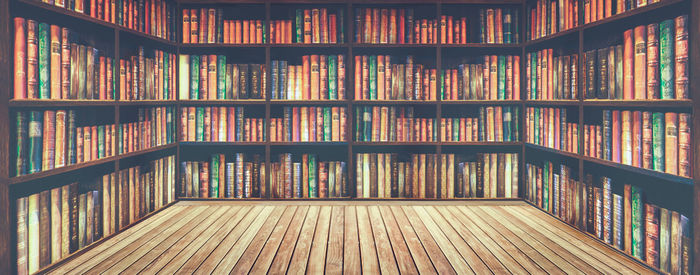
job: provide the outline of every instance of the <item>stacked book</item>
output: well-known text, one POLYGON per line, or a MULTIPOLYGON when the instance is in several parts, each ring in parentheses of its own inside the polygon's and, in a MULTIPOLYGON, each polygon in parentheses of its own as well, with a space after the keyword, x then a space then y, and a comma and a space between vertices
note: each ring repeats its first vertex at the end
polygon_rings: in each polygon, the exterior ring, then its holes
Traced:
POLYGON ((112 58, 108 56, 106 52, 88 45, 79 44, 80 39, 78 34, 66 28, 19 17, 15 17, 14 22, 15 27, 14 48, 14 99, 88 99, 113 100, 115 88, 113 78, 114 63, 112 58))
POLYGON ((235 99, 262 99, 266 98, 267 90, 267 70, 265 64, 227 64, 227 57, 224 55, 188 55, 180 54, 179 59, 179 98, 182 100, 212 100, 235 99))
POLYGON ((344 55, 303 55, 301 65, 292 65, 289 61, 281 60, 271 60, 271 98, 283 100, 344 100, 346 88, 345 78, 346 74, 345 69, 346 64, 344 55))
POLYGON ((329 198, 348 197, 347 178, 347 170, 346 163, 342 161, 320 161, 318 156, 314 154, 302 154, 301 159, 289 153, 279 155, 278 162, 271 163, 271 196, 274 198, 329 198))
POLYGON ((184 197, 197 198, 252 198, 264 196, 265 191, 266 173, 264 160, 257 154, 249 156, 243 153, 237 153, 228 157, 223 154, 217 154, 211 155, 210 161, 182 161, 180 169, 181 176, 180 189, 180 195, 184 197))
POLYGON ((447 69, 441 71, 440 78, 440 96, 441 100, 520 100, 520 56, 502 56, 492 55, 477 59, 481 62, 474 64, 460 64, 455 67, 447 69))
POLYGON ((190 106, 181 108, 180 117, 181 128, 180 141, 199 142, 259 142, 267 140, 265 132, 266 124, 264 118, 251 118, 245 117, 244 111, 245 107, 227 107, 223 106, 205 107, 198 107, 190 106))

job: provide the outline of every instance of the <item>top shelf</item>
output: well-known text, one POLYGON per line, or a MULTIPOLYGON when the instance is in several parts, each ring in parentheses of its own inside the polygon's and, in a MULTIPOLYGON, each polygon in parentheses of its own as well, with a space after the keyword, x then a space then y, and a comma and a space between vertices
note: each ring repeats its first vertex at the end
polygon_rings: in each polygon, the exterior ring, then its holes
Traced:
POLYGON ((266 3, 275 4, 346 4, 350 3, 359 4, 436 4, 440 3, 449 4, 486 4, 490 5, 505 4, 520 4, 523 2, 519 0, 264 0, 260 1, 250 0, 174 0, 181 4, 268 4, 266 3))

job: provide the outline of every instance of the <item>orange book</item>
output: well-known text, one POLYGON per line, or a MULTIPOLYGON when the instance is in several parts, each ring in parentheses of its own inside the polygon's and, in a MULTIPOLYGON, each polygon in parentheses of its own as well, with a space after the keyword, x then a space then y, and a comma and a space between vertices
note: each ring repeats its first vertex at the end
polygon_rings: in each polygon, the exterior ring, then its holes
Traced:
POLYGON ((250 37, 249 38, 249 43, 252 44, 256 43, 257 29, 255 20, 248 20, 249 22, 249 32, 248 32, 250 37))
POLYGON ((261 44, 262 42, 263 44, 263 24, 262 20, 256 20, 256 38, 255 43, 261 44))
POLYGON ((215 43, 216 41, 216 9, 212 8, 211 7, 208 11, 207 20, 208 18, 207 25, 207 38, 206 42, 209 43, 215 43))
POLYGON ((428 21, 427 19, 423 19, 421 20, 420 21, 420 41, 419 43, 423 44, 427 44, 428 42, 428 21))
POLYGON ((241 20, 234 20, 234 41, 232 41, 236 44, 240 44, 244 43, 243 40, 243 26, 241 20))
POLYGON ((496 100, 498 95, 497 79, 498 79, 497 75, 497 71, 498 57, 495 55, 491 55, 489 65, 490 63, 490 71, 489 82, 490 88, 489 86, 490 98, 492 100, 496 100))
POLYGON ((605 11, 604 2, 608 1, 610 0, 594 0, 597 1, 597 9, 596 16, 598 20, 603 19, 605 15, 605 11))
POLYGON ((27 74, 27 38, 26 33, 27 27, 25 19, 17 16, 14 20, 15 28, 14 53, 14 99, 23 99, 27 98, 27 84, 26 80, 27 74))
POLYGON ((223 43, 227 44, 231 43, 229 39, 231 30, 229 28, 228 20, 224 20, 222 25, 223 31, 223 43))
POLYGON ((636 167, 642 167, 642 124, 641 111, 632 111, 632 140, 633 144, 632 149, 632 165, 636 167))
POLYGON ((207 76, 207 92, 208 96, 207 99, 212 100, 217 98, 217 82, 218 84, 217 75, 217 55, 208 55, 207 76))
POLYGON ((679 113, 678 116, 678 160, 678 175, 689 178, 692 177, 691 155, 691 146, 692 142, 691 137, 691 132, 690 125, 692 124, 691 115, 687 113, 679 113))
POLYGON ((450 44, 454 43, 454 39, 453 18, 452 16, 448 16, 447 20, 446 24, 447 22, 447 39, 446 39, 448 44, 450 44))
POLYGON ((328 56, 326 55, 320 55, 319 58, 320 58, 319 63, 319 70, 320 82, 319 80, 320 99, 324 99, 325 100, 329 99, 328 94, 328 56))
POLYGON ((207 26, 208 22, 208 18, 207 9, 202 8, 204 9, 200 9, 199 20, 199 43, 207 43, 207 30, 208 30, 207 26))
POLYGON ((50 28, 50 83, 50 99, 61 99, 61 35, 61 30, 59 26, 55 25, 51 25, 50 28))
POLYGON ((360 99, 364 100, 369 99, 369 63, 368 59, 369 59, 367 55, 363 55, 362 57, 361 70, 362 68, 361 75, 362 80, 361 78, 362 85, 361 83, 362 90, 361 97, 360 99))
POLYGON ((228 27, 229 32, 228 33, 228 43, 235 43, 235 34, 236 30, 235 27, 235 23, 232 21, 234 20, 229 20, 225 21, 225 23, 228 27))
POLYGON ((646 28, 643 24, 634 28, 634 33, 634 99, 646 99, 646 90, 647 86, 646 71, 647 66, 646 53, 646 28))
MULTIPOLYGON (((503 43, 503 26, 502 13, 502 9, 498 8, 500 9, 495 9, 495 43, 503 43)), ((551 24, 554 25, 556 24, 551 24)))
POLYGON ((635 52, 633 36, 633 29, 628 29, 623 34, 623 99, 628 100, 636 98, 634 89, 635 87, 635 52))
POLYGON ((440 43, 443 44, 447 44, 447 25, 446 27, 447 21, 447 16, 445 15, 441 15, 440 20, 440 43))
POLYGON ((249 44, 250 42, 250 33, 249 35, 250 28, 250 24, 249 20, 242 20, 242 28, 241 32, 242 36, 241 43, 244 44, 249 44))
POLYGON ((182 9, 182 31, 183 29, 182 38, 182 42, 185 43, 190 43, 190 13, 189 9, 182 9))
POLYGON ((458 75, 457 76, 458 70, 456 69, 452 69, 447 72, 450 74, 450 95, 449 99, 454 100, 458 100, 458 80, 459 82, 458 75))
POLYGON ((310 78, 311 92, 311 99, 314 100, 318 100, 320 97, 320 72, 319 59, 319 55, 311 55, 310 58, 311 80, 310 78))
POLYGON ((612 16, 612 0, 605 0, 605 17, 609 17, 612 16))
POLYGON ((311 10, 307 9, 306 8, 303 12, 303 41, 296 41, 299 43, 307 43, 307 44, 312 42, 312 29, 311 27, 312 23, 311 14, 311 10))
POLYGON ((429 86, 429 100, 436 100, 437 96, 437 70, 435 69, 430 69, 429 86))
POLYGON ((547 67, 546 76, 547 94, 547 98, 549 99, 553 99, 554 97, 554 88, 553 84, 554 80, 553 72, 554 68, 553 59, 553 49, 550 48, 546 50, 547 57, 546 63, 547 67))
POLYGON ((91 140, 90 144, 91 150, 91 160, 99 159, 98 158, 98 140, 97 127, 98 126, 94 125, 90 127, 88 127, 92 134, 91 135, 91 140))
POLYGON ((202 55, 200 58, 200 72, 199 93, 199 99, 209 99, 208 90, 208 65, 207 58, 208 60, 208 55, 202 55))
POLYGON ((598 7, 597 9, 598 1, 599 0, 587 0, 590 1, 590 21, 588 22, 593 22, 598 20, 598 14, 597 16, 598 7))
POLYGON ((665 144, 664 142, 665 150, 665 160, 664 164, 666 173, 677 175, 678 173, 678 145, 679 141, 678 136, 678 113, 668 112, 665 115, 665 144))
POLYGON ((389 34, 388 33, 388 9, 381 9, 380 12, 380 17, 379 21, 381 25, 380 26, 380 38, 379 43, 385 44, 388 43, 388 38, 389 34))
POLYGON ((377 77, 376 81, 377 89, 377 98, 378 100, 382 100, 386 99, 385 94, 385 64, 384 60, 385 60, 384 55, 378 55, 377 58, 377 77))
POLYGON ((513 93, 513 97, 512 95, 513 100, 520 100, 520 92, 521 94, 520 85, 520 56, 516 55, 514 56, 513 57, 513 87, 512 89, 513 93))
POLYGON ((212 107, 213 109, 211 112, 211 137, 211 141, 215 142, 218 141, 219 131, 219 126, 218 128, 219 122, 219 115, 218 108, 216 107, 212 107))
POLYGON ((321 30, 320 21, 321 21, 320 14, 320 10, 318 9, 312 9, 311 14, 312 41, 311 39, 312 43, 321 43, 321 33, 320 35, 321 30))
POLYGON ((320 24, 320 43, 328 43, 329 39, 328 30, 328 17, 327 10, 326 8, 322 8, 321 7, 319 16, 320 18, 319 22, 320 24))
MULTIPOLYGON (((198 21, 199 23, 198 16, 198 11, 195 9, 191 9, 190 12, 190 38, 188 41, 191 43, 198 43, 199 41, 199 26, 198 21)), ((184 32, 187 29, 183 29, 184 32)))
POLYGON ((354 57, 354 100, 359 100, 363 99, 363 94, 362 89, 363 85, 362 82, 363 78, 362 57, 358 55, 354 57))

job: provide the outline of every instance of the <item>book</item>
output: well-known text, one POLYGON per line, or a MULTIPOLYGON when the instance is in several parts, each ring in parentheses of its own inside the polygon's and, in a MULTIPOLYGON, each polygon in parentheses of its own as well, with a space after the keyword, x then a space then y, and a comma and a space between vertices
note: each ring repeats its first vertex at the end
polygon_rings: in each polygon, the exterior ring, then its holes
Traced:
POLYGON ((519 29, 519 13, 517 10, 505 8, 491 8, 483 9, 479 9, 479 40, 474 41, 480 43, 497 43, 501 44, 520 43, 519 34, 513 30, 519 29))
POLYGON ((414 9, 378 8, 355 8, 354 32, 355 43, 378 44, 437 44, 438 25, 438 20, 429 18, 417 18, 414 14, 414 9))
POLYGON ((227 156, 224 154, 217 154, 211 155, 210 161, 182 161, 180 166, 186 168, 180 170, 180 186, 186 187, 180 190, 180 196, 185 197, 218 198, 251 198, 264 196, 265 174, 265 167, 260 161, 260 155, 255 155, 249 156, 243 153, 236 153, 232 156, 227 156), (253 167, 258 168, 253 171, 253 167))
POLYGON ((271 178, 271 196, 275 198, 330 198, 345 197, 349 196, 349 190, 346 183, 347 176, 346 163, 341 161, 320 161, 318 155, 308 154, 303 154, 299 157, 289 153, 280 154, 277 162, 272 162, 270 174, 271 178))
POLYGON ((553 56, 553 49, 546 49, 536 52, 528 53, 526 57, 526 76, 525 80, 526 92, 526 97, 531 100, 549 100, 572 99, 577 99, 576 76, 578 62, 578 58, 577 54, 569 55, 553 56), (550 78, 549 65, 552 69, 550 78))
POLYGON ((579 139, 578 127, 578 123, 569 122, 567 119, 567 110, 562 108, 550 108, 528 107, 525 113, 525 141, 532 144, 573 153, 578 153, 580 149, 581 151, 590 147, 584 145, 582 149, 576 141, 579 139))
MULTIPOLYGON (((496 60, 503 60, 504 62, 498 64, 494 80, 484 76, 483 71, 485 63, 471 64, 460 64, 451 69, 441 70, 439 77, 439 96, 441 100, 485 100, 489 99, 508 100, 518 100, 520 97, 519 91, 520 83, 520 75, 519 73, 520 61, 520 56, 497 56, 496 60), (483 87, 490 87, 492 81, 498 82, 499 78, 501 81, 501 89, 491 91, 483 87)), ((476 60, 482 60, 482 58, 477 57, 476 60)), ((492 57, 485 56, 484 59, 492 57)))
MULTIPOLYGON (((125 101, 130 100, 176 100, 176 95, 181 94, 177 92, 175 65, 177 63, 175 54, 166 52, 159 50, 147 50, 143 47, 139 47, 136 55, 121 59, 119 63, 119 84, 120 82, 119 100, 125 101)), ((181 87, 182 94, 187 91, 186 87, 181 87)), ((182 73, 183 69, 182 66, 178 73, 182 73)))
POLYGON ((345 91, 345 59, 343 55, 306 55, 302 57, 302 65, 293 65, 290 61, 276 60, 271 60, 271 83, 273 84, 271 90, 271 98, 274 100, 343 100, 346 98, 345 91))
MULTIPOLYGON (((539 0, 527 6, 527 16, 526 21, 527 23, 526 40, 534 40, 579 26, 578 17, 579 1, 575 0, 571 1, 549 1, 539 0)), ((584 24, 590 22, 590 1, 585 1, 583 6, 585 13, 584 24)))
POLYGON ((347 141, 346 135, 347 115, 346 107, 324 107, 300 106, 298 107, 283 107, 282 112, 282 118, 271 118, 270 127, 270 141, 275 142, 342 142, 347 141))
POLYGON ((488 106, 479 108, 479 116, 468 118, 456 118, 450 117, 441 119, 440 124, 440 132, 441 141, 446 142, 483 141, 515 141, 519 140, 519 136, 516 131, 515 123, 518 119, 519 108, 507 106, 488 106))

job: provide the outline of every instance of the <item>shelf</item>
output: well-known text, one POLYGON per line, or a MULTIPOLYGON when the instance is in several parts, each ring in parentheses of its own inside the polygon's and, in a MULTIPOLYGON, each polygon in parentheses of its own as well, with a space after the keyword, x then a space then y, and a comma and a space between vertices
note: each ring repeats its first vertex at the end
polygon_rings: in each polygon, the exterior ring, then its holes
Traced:
POLYGON ((655 3, 648 3, 647 6, 626 11, 622 13, 613 15, 609 17, 599 20, 582 25, 581 29, 586 30, 594 28, 614 22, 618 22, 622 19, 631 17, 669 6, 674 5, 678 3, 684 2, 684 0, 662 0, 655 3))
POLYGON ((179 43, 170 41, 156 36, 151 35, 124 27, 119 25, 109 23, 111 24, 109 25, 113 25, 115 29, 125 33, 143 38, 165 45, 174 47, 179 45, 179 43))
POLYGON ((274 43, 276 44, 267 44, 272 48, 347 48, 349 44, 345 43, 278 43, 280 44, 274 43))
POLYGON ((654 100, 615 100, 595 99, 590 100, 583 100, 583 106, 598 106, 621 107, 673 107, 692 108, 693 101, 689 99, 683 100, 662 100, 658 99, 654 100))
POLYGON ((378 44, 366 43, 353 43, 351 44, 353 48, 414 48, 418 49, 429 48, 437 48, 439 44, 382 44, 376 43, 378 44))
POLYGON ((360 104, 363 105, 437 105, 438 101, 432 100, 353 100, 352 103, 356 105, 360 104))
POLYGON ((457 142, 449 141, 444 141, 439 143, 441 144, 439 145, 446 146, 518 146, 522 145, 522 142, 514 141, 455 141, 457 142))
POLYGON ((180 146, 262 146, 266 145, 266 142, 186 142, 182 141, 181 143, 180 141, 180 146))
POLYGON ((198 106, 217 105, 238 105, 242 104, 255 105, 262 105, 266 104, 266 99, 227 99, 225 100, 178 100, 177 102, 181 105, 186 105, 190 106, 194 105, 198 106))
POLYGON ((272 105, 337 105, 343 105, 348 103, 348 101, 346 100, 283 100, 275 99, 270 101, 271 106, 272 105))
POLYGON ((544 37, 533 40, 528 41, 524 43, 525 48, 527 48, 535 46, 540 44, 544 42, 547 42, 552 40, 574 35, 578 33, 581 27, 579 26, 573 28, 555 33, 544 37))
POLYGON ((412 201, 523 201, 523 198, 508 198, 504 197, 494 198, 480 198, 476 197, 468 198, 417 198, 395 197, 390 197, 388 198, 352 198, 353 200, 364 201, 395 201, 399 200, 412 201))
POLYGON ((556 106, 576 106, 580 104, 580 100, 526 100, 524 105, 539 106, 549 106, 547 105, 556 106))
POLYGON ((177 147, 177 142, 173 142, 175 143, 171 143, 159 146, 156 146, 149 148, 136 151, 127 153, 125 153, 118 155, 119 159, 129 158, 130 157, 142 155, 158 151, 177 147))
POLYGON ((9 107, 65 107, 88 106, 113 106, 118 104, 118 102, 114 100, 78 100, 36 99, 13 99, 9 101, 9 107))
POLYGON ((520 49, 522 45, 519 43, 507 43, 509 44, 501 43, 467 43, 463 44, 439 44, 440 47, 445 48, 463 48, 486 49, 520 49))
POLYGON ((159 106, 176 105, 178 101, 174 100, 134 100, 130 101, 118 101, 117 104, 123 106, 159 106))
POLYGON ((208 198, 188 197, 179 197, 178 195, 177 200, 184 201, 261 201, 265 199, 267 198, 208 198))
POLYGON ((216 49, 225 48, 264 48, 270 44, 263 43, 257 44, 259 43, 251 44, 242 44, 220 43, 179 43, 180 48, 189 49, 200 49, 198 48, 207 49, 212 48, 216 49))
POLYGON ((270 142, 270 145, 275 146, 347 146, 349 142, 331 142, 322 141, 320 142, 270 142))
POLYGON ((523 101, 519 100, 443 100, 438 102, 443 105, 497 105, 519 105, 523 103, 523 101))
POLYGON ((580 158, 580 155, 573 153, 565 151, 555 149, 542 146, 529 143, 525 143, 525 147, 528 148, 542 151, 554 154, 560 155, 571 158, 578 159, 580 158))
POLYGON ((352 143, 354 147, 355 146, 434 146, 438 145, 438 142, 357 142, 357 141, 352 143))
POLYGON ((623 164, 611 161, 585 156, 579 156, 583 160, 601 165, 610 167, 635 173, 642 175, 653 177, 660 180, 693 186, 693 179, 666 173, 623 164))

